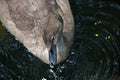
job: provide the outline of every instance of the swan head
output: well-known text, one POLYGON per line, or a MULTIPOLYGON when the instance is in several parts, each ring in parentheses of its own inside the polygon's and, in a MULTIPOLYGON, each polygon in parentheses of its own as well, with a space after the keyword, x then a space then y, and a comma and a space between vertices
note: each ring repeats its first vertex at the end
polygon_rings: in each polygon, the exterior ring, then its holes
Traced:
POLYGON ((63 61, 68 57, 69 53, 69 49, 70 45, 68 43, 67 39, 66 39, 68 36, 67 37, 65 36, 63 31, 64 25, 64 23, 62 17, 60 15, 56 15, 58 16, 55 16, 55 18, 51 18, 53 19, 49 21, 49 26, 48 24, 49 28, 45 28, 43 34, 43 39, 45 44, 47 48, 48 56, 49 60, 48 64, 55 65, 63 61))

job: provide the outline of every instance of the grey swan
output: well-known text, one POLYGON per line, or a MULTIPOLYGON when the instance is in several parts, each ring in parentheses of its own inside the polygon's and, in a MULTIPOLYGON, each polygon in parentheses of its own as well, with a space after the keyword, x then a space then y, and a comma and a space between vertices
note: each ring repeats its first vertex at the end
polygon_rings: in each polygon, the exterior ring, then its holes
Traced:
POLYGON ((69 1, 67 0, 0 0, 0 19, 3 24, 8 30, 12 34, 22 43, 24 44, 24 45, 28 50, 30 52, 44 62, 48 64, 56 65, 56 64, 60 63, 66 59, 68 57, 71 46, 73 42, 74 32, 74 21, 72 13, 70 7, 69 1))

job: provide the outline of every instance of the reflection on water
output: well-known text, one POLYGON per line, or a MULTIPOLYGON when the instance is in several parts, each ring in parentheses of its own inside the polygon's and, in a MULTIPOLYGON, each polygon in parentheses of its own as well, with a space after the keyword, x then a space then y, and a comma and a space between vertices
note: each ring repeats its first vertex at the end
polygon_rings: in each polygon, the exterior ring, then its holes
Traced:
POLYGON ((120 24, 120 5, 119 1, 115 0, 111 1, 103 1, 83 0, 70 0, 75 20, 75 37, 73 47, 71 50, 71 54, 69 58, 64 62, 58 65, 53 68, 50 68, 49 65, 43 63, 38 59, 30 53, 27 50, 23 45, 16 40, 15 39, 4 27, 0 25, 0 79, 9 80, 111 80, 120 80, 119 75, 120 77, 120 24))

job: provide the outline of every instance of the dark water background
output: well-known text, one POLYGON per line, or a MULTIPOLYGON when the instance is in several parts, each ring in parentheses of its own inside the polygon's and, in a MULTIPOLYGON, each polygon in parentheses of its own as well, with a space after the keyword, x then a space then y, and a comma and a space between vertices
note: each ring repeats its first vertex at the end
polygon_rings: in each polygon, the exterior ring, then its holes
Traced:
POLYGON ((58 65, 53 69, 52 69, 46 64, 42 62, 30 53, 27 50, 22 44, 16 40, 14 36, 12 36, 0 23, 0 80, 120 80, 120 1, 118 0, 70 0, 70 2, 72 10, 75 20, 75 37, 73 46, 71 50, 71 54, 69 58, 64 62, 58 65))

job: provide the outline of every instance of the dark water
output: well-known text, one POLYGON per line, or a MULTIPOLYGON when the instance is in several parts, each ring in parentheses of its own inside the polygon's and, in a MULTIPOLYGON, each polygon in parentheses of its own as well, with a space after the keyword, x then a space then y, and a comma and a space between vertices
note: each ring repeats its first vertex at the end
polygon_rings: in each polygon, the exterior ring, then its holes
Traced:
POLYGON ((75 37, 73 46, 71 50, 71 54, 69 58, 64 62, 58 65, 53 69, 52 69, 46 64, 42 62, 30 53, 27 50, 24 46, 15 39, 15 37, 10 34, 4 27, 0 25, 0 80, 120 80, 120 28, 120 1, 118 0, 70 0, 71 5, 73 13, 75 20, 75 37))

